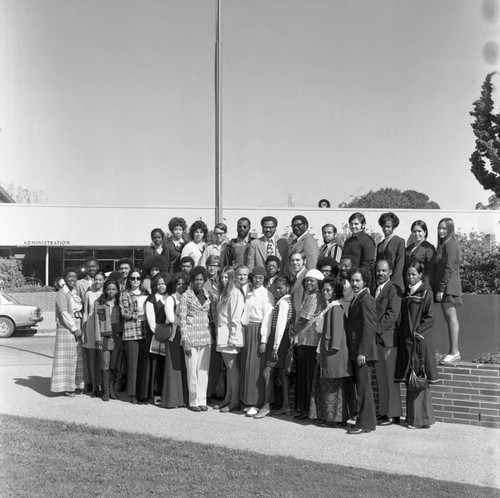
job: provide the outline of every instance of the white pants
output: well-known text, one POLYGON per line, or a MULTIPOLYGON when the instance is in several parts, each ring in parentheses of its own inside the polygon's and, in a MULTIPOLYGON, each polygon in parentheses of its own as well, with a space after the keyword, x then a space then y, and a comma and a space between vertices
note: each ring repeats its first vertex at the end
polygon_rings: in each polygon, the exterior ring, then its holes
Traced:
POLYGON ((191 357, 185 355, 187 374, 187 379, 189 395, 189 406, 203 406, 207 404, 208 373, 209 369, 211 352, 211 345, 191 347, 191 357))

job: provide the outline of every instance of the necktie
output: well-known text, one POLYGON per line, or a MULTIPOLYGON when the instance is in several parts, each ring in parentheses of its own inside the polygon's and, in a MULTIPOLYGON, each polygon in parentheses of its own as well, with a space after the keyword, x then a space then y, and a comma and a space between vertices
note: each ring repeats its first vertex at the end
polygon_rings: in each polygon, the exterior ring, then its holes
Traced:
POLYGON ((269 256, 274 255, 274 247, 272 239, 269 239, 267 245, 267 256, 269 256))
POLYGON ((375 297, 375 299, 377 299, 382 289, 382 286, 378 286, 376 290, 375 297))

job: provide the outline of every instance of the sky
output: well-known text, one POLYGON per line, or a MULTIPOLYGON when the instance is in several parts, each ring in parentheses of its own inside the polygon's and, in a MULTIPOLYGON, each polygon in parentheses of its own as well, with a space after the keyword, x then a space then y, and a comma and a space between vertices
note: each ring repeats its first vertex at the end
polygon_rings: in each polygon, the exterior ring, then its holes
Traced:
MULTIPOLYGON (((334 205, 383 186, 422 191, 446 210, 473 209, 477 202, 485 202, 491 193, 484 191, 470 171, 469 157, 474 149, 470 112, 487 73, 499 69, 498 47, 500 16, 498 0, 222 0, 222 66, 223 204, 229 207, 284 207, 290 200, 297 206, 313 207, 324 197, 334 205)), ((212 206, 214 202, 214 64, 215 0, 0 0, 0 182, 43 191, 49 204, 93 204, 147 206, 212 206)))

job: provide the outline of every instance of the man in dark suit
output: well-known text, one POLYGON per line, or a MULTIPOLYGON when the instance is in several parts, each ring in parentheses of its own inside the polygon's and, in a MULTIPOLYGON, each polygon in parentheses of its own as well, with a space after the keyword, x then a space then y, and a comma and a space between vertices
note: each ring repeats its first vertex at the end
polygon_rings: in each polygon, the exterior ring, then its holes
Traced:
POLYGON ((377 286, 374 292, 376 304, 376 327, 375 327, 378 358, 375 368, 379 393, 379 416, 377 417, 378 425, 399 424, 402 411, 399 383, 394 382, 397 351, 396 333, 395 328, 400 313, 401 303, 401 298, 398 294, 398 289, 391 281, 392 269, 390 263, 386 260, 379 260, 376 264, 376 278, 377 286))
POLYGON ((352 272, 350 278, 351 286, 355 296, 351 303, 346 322, 346 334, 349 356, 355 372, 357 396, 357 414, 355 427, 349 430, 349 434, 360 434, 374 431, 377 423, 376 416, 376 411, 371 384, 373 363, 377 361, 377 353, 375 341, 375 300, 368 292, 371 276, 366 269, 360 269, 352 272))
POLYGON ((276 235, 276 231, 278 224, 277 219, 272 216, 266 216, 261 219, 261 224, 263 236, 257 239, 252 240, 249 246, 247 264, 251 273, 255 266, 264 267, 268 256, 276 256, 280 261, 281 270, 283 270, 286 263, 289 248, 287 240, 276 235))
POLYGON ((291 250, 305 254, 306 258, 305 264, 306 270, 315 269, 319 253, 319 247, 315 239, 308 231, 309 226, 308 221, 303 215, 297 215, 293 217, 291 224, 293 232, 297 239, 292 244, 291 250))

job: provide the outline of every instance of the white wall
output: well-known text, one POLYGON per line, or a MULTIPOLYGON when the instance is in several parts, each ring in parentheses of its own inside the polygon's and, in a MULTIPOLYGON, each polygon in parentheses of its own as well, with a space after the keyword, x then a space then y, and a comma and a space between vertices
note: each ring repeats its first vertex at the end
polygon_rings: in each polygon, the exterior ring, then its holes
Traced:
MULTIPOLYGON (((144 246, 149 244, 151 228, 158 227, 168 229, 168 220, 174 216, 183 216, 189 224, 198 219, 203 219, 211 229, 214 223, 215 210, 211 207, 134 207, 112 206, 63 206, 39 205, 0 204, 0 246, 50 245, 87 246, 97 247, 112 246, 144 246)), ((244 215, 250 219, 254 228, 260 233, 260 219, 266 215, 274 215, 278 220, 280 233, 288 229, 292 218, 295 214, 302 214, 308 218, 311 232, 321 239, 321 226, 328 222, 333 223, 340 231, 354 209, 282 208, 224 208, 224 219, 229 228, 229 235, 234 237, 237 220, 244 215)), ((500 242, 500 211, 455 211, 433 210, 394 210, 402 222, 396 233, 406 239, 410 232, 410 225, 414 220, 421 219, 427 223, 429 230, 429 241, 435 245, 437 223, 441 218, 449 216, 454 219, 457 229, 463 232, 476 231, 494 235, 500 242)), ((385 210, 377 209, 361 210, 367 218, 367 229, 381 233, 377 220, 385 210)))

